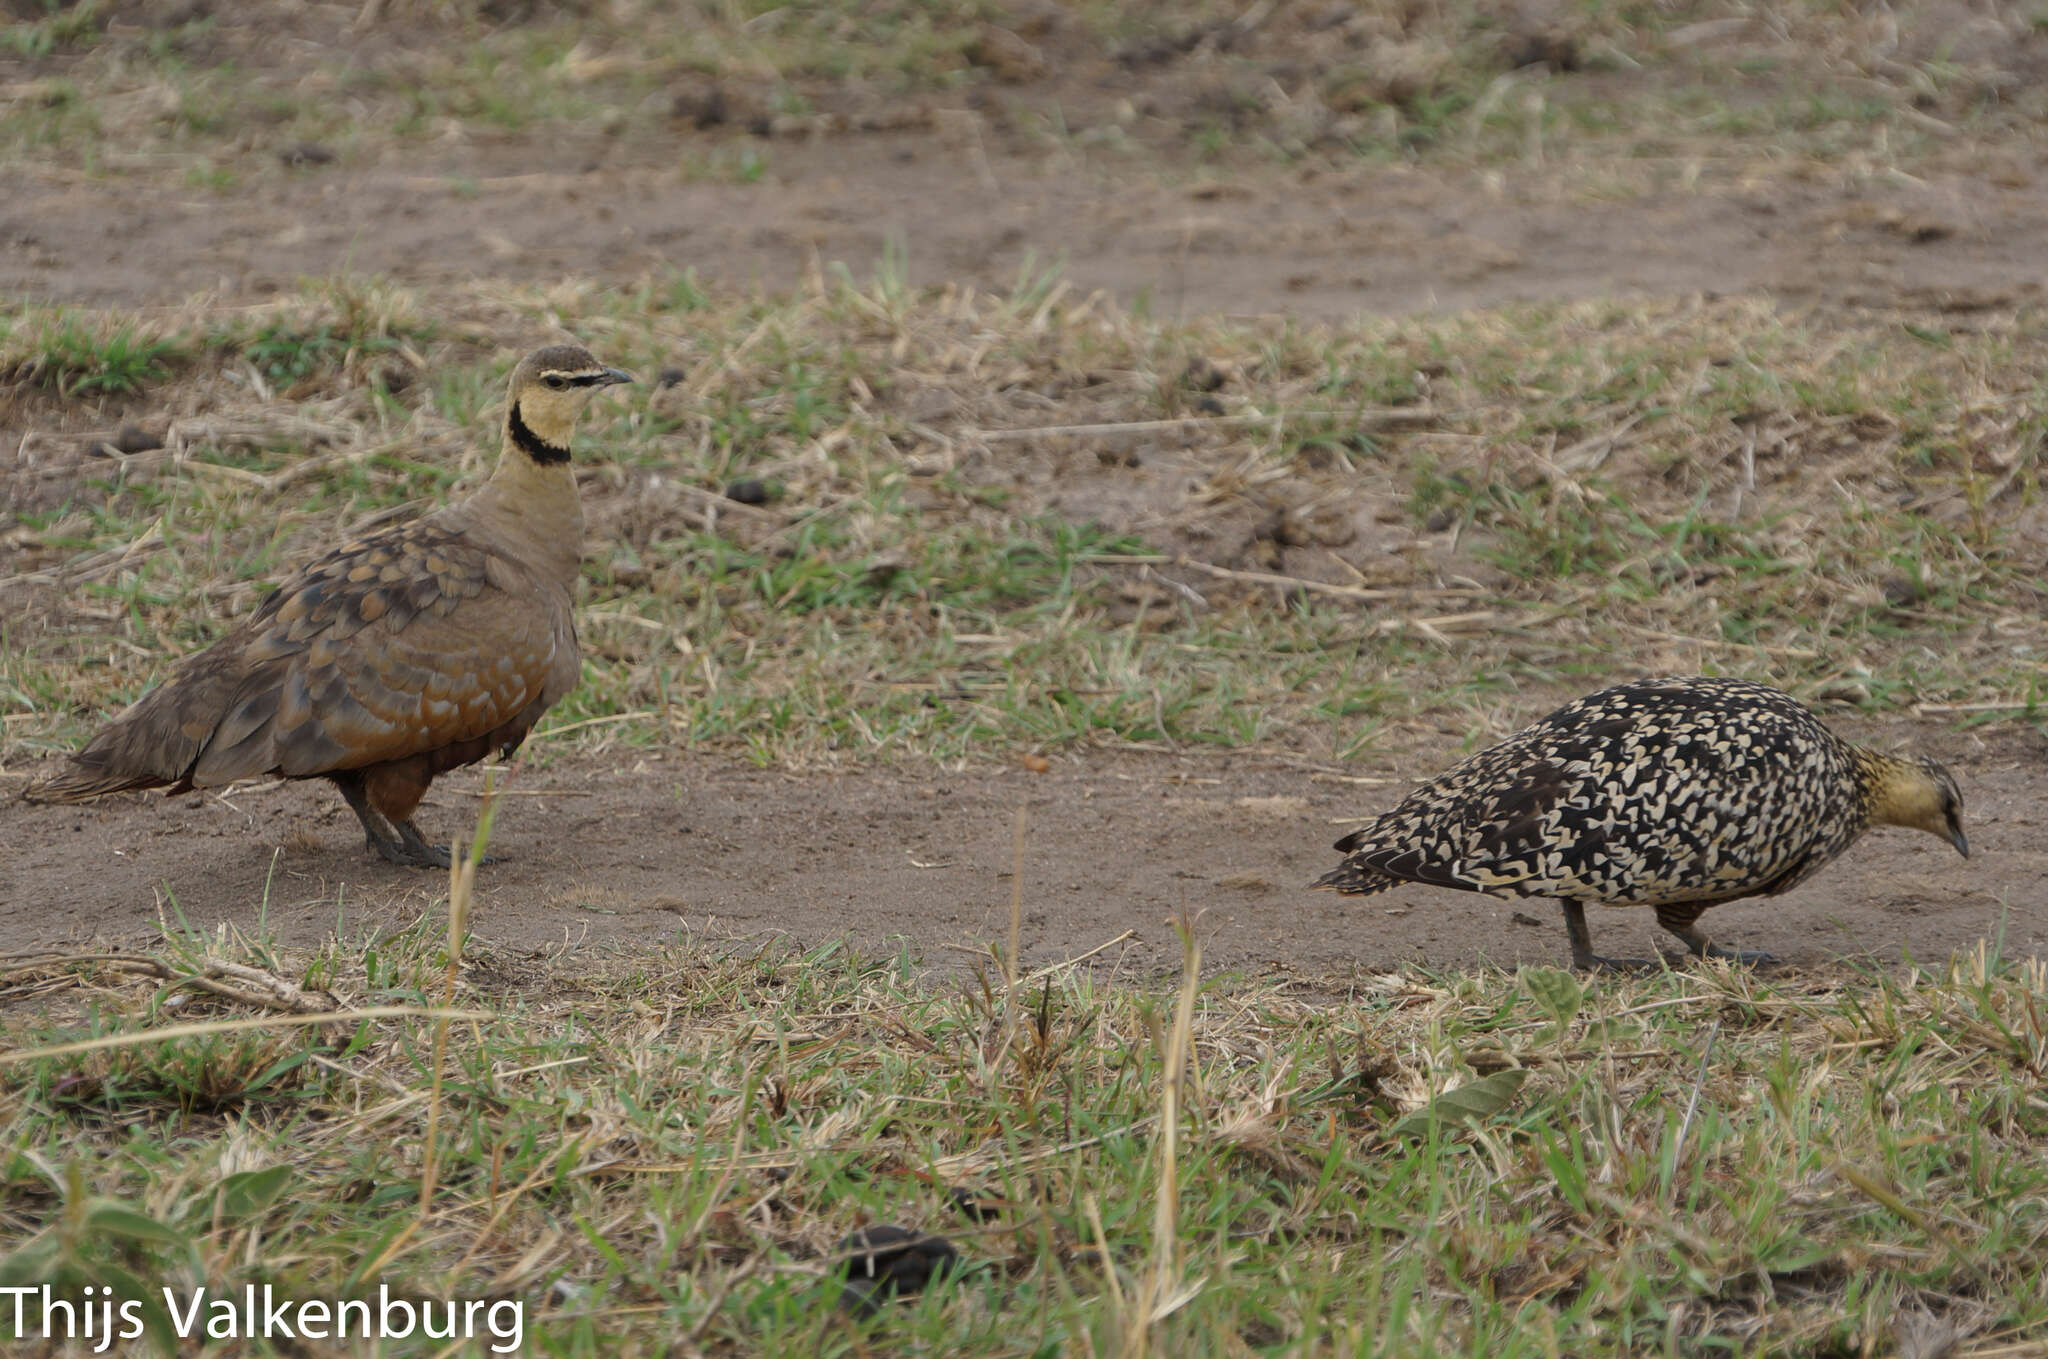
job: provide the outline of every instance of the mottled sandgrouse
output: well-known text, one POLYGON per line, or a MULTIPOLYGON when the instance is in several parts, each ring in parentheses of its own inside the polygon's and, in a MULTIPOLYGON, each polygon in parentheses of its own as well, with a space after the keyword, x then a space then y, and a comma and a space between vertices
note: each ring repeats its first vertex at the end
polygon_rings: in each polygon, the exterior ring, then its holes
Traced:
POLYGON ((1787 694, 1756 684, 1717 677, 1640 679, 1581 698, 1415 790, 1377 820, 1335 843, 1348 859, 1314 884, 1348 894, 1371 895, 1406 881, 1507 896, 1546 897, 1561 902, 1576 968, 1623 965, 1592 953, 1583 905, 1647 905, 1692 954, 1764 962, 1768 955, 1742 953, 1713 945, 1694 922, 1710 906, 1748 896, 1783 893, 1826 865, 1874 824, 1905 825, 1945 837, 1967 858, 1960 791, 1948 771, 1930 759, 1887 755, 1843 741, 1787 694))
POLYGON ((578 683, 580 661, 570 599, 581 556, 582 515, 569 457, 574 421, 595 390, 632 379, 575 345, 555 345, 529 354, 511 373, 499 462, 491 478, 469 497, 422 518, 348 543, 287 578, 248 618, 112 721, 59 771, 28 790, 31 801, 78 802, 113 792, 160 787, 179 793, 261 775, 331 779, 359 819, 371 849, 395 864, 446 867, 450 852, 427 842, 411 819, 434 776, 518 746, 544 711, 578 683))

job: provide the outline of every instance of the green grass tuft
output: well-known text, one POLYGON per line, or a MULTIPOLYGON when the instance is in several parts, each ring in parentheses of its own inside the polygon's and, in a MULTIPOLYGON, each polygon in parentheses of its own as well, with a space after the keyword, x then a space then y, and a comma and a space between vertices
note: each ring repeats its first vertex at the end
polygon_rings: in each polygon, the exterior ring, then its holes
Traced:
POLYGON ((1030 269, 1010 296, 972 299, 910 289, 894 265, 863 286, 842 273, 798 299, 740 298, 676 274, 628 290, 554 288, 543 298, 444 288, 425 298, 372 280, 315 280, 263 312, 156 334, 117 314, 28 313, 3 344, 30 388, 90 395, 177 374, 185 457, 158 476, 157 461, 86 458, 37 473, 9 551, 21 562, 75 562, 62 587, 21 565, 0 760, 64 746, 253 606, 264 585, 364 523, 418 513, 474 485, 492 464, 504 368, 553 317, 650 382, 599 402, 579 439, 588 535, 582 603, 586 674, 534 746, 544 760, 565 725, 583 748, 681 741, 767 763, 1006 756, 1020 748, 1102 744, 1261 746, 1319 759, 1360 758, 1414 721, 1480 731, 1583 689, 1647 669, 1736 673, 1882 710, 1934 703, 2026 719, 2040 686, 2042 585, 2030 545, 2040 496, 2039 339, 2022 321, 1991 319, 1937 347, 1888 319, 1794 322, 1763 303, 1580 304, 1339 327, 1158 322, 1078 300, 1030 269), (1218 416, 1189 399, 1190 354, 1227 376, 1218 416), (726 497, 739 482, 759 483, 760 505, 726 497), (1084 435, 1029 435, 1046 424, 1085 426, 1084 435))
POLYGON ((68 398, 130 395, 171 374, 174 365, 186 356, 179 340, 149 335, 133 322, 88 320, 70 312, 18 314, 0 321, 0 367, 12 373, 15 382, 26 382, 68 398))
MULTIPOLYGON (((1983 1346, 2044 1334, 2048 1309, 2034 1284, 2048 1264, 2048 1118, 2034 1094, 2048 1050, 2041 969, 1984 955, 1898 977, 1771 981, 1722 967, 1584 984, 1551 972, 1373 976, 1337 1005, 1230 978, 1201 985, 1180 1039, 1168 990, 1056 966, 1009 990, 995 967, 963 986, 925 979, 907 957, 697 946, 541 964, 470 941, 452 994, 445 937, 426 925, 292 955, 262 941, 176 942, 141 965, 55 958, 16 966, 9 980, 79 1009, 76 1022, 10 1021, 0 1084, 0 1173, 17 1242, 0 1276, 114 1287, 271 1284, 285 1297, 357 1296, 377 1281, 408 1297, 504 1297, 524 1303, 532 1354, 623 1354, 689 1334, 706 1353, 1157 1353, 1632 1354, 1669 1349, 1835 1354, 1888 1348, 1923 1314, 1983 1346), (355 1004, 455 1005, 489 1017, 447 1027, 442 1050, 425 1020, 388 1019, 147 1039, 158 987, 205 974, 275 996, 266 975, 355 1004), (857 1226, 894 1223, 950 1237, 965 1262, 958 1274, 864 1322, 837 1306, 833 1248, 857 1226), (1163 1144, 1163 1052, 1189 1052, 1174 1140, 1163 1144), (143 1043, 43 1058, 36 1046, 133 1032, 143 1043), (1130 1309, 1141 1296, 1175 1299, 1150 1321, 1130 1309), (418 1231, 424 1158, 436 1185, 418 1231)), ((249 1013, 217 993, 183 1018, 249 1013)))

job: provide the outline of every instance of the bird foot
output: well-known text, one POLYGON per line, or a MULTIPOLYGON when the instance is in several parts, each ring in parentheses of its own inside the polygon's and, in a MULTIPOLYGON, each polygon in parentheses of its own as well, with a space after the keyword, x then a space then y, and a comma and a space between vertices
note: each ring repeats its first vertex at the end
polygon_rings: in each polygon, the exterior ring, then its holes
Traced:
POLYGON ((1634 958, 1616 958, 1593 954, 1574 956, 1573 964, 1574 970, 1582 972, 1609 972, 1623 974, 1640 974, 1662 970, 1666 965, 1665 961, 1634 958))
POLYGON ((1779 961, 1767 952, 1746 951, 1724 947, 1714 943, 1701 931, 1694 926, 1670 930, 1686 947, 1688 953, 1694 958, 1713 958, 1744 965, 1766 966, 1775 964, 1779 961))
POLYGON ((447 849, 424 844, 415 847, 402 842, 366 836, 366 844, 389 863, 409 867, 447 869, 451 863, 451 856, 447 849))
MULTIPOLYGON (((411 821, 396 823, 399 839, 391 840, 372 835, 366 837, 367 844, 389 863, 410 867, 448 869, 457 857, 466 858, 467 854, 458 851, 452 855, 449 847, 429 843, 411 821)), ((487 855, 478 861, 479 866, 498 863, 497 857, 487 855)))

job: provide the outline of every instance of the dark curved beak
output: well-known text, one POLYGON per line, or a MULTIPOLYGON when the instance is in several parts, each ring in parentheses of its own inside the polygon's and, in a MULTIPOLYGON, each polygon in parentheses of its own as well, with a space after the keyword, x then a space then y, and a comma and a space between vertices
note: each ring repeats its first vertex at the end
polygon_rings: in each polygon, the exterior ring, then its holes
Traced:
POLYGON ((1969 845, 1965 834, 1960 826, 1952 824, 1948 829, 1948 840, 1962 856, 1967 859, 1970 855, 1969 845))
POLYGON ((596 384, 600 386, 633 383, 637 380, 629 373, 615 368, 606 368, 596 384))

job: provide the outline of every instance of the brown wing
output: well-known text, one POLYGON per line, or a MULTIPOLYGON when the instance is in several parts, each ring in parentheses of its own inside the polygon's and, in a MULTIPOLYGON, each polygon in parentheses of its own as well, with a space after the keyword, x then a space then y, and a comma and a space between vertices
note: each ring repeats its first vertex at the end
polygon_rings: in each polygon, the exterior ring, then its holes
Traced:
POLYGON ((307 776, 399 759, 482 737, 534 705, 551 702, 575 681, 576 647, 566 594, 524 568, 428 519, 346 545, 287 580, 250 619, 121 716, 75 757, 73 767, 38 788, 41 797, 62 801, 134 786, 215 786, 261 773, 307 776))

